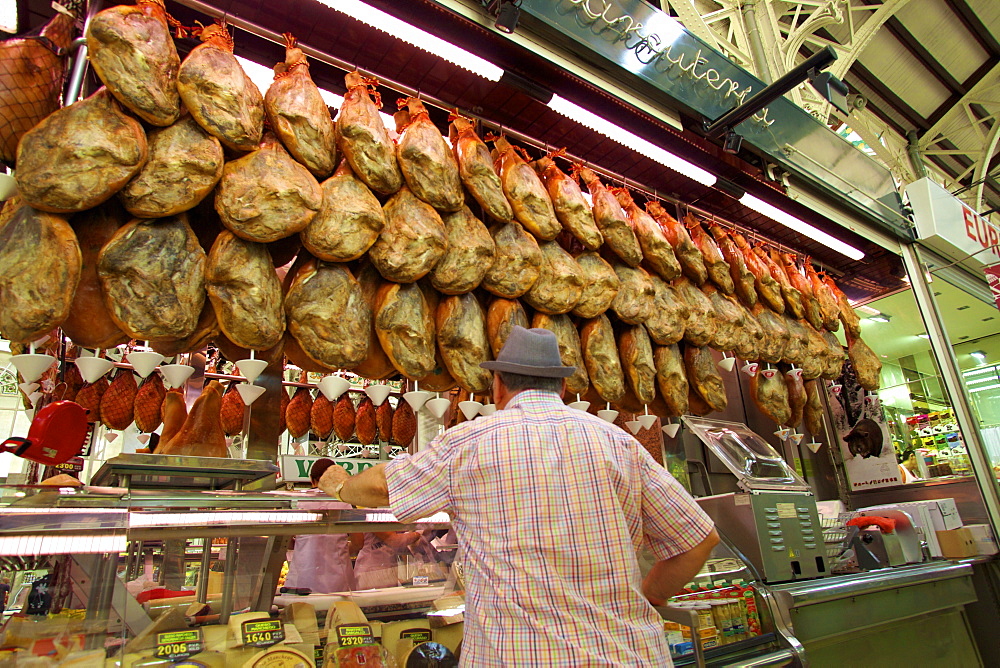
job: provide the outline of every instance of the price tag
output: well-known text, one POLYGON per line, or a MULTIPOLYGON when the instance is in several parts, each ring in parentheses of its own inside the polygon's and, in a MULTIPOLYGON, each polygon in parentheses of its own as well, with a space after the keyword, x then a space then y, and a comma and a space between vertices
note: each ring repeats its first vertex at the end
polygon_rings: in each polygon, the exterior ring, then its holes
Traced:
POLYGON ((374 644, 374 636, 370 625, 366 624, 354 624, 350 625, 343 625, 336 627, 337 640, 340 647, 348 647, 374 644))
POLYGON ((177 661, 185 659, 204 650, 202 632, 199 628, 192 630, 158 633, 155 654, 156 658, 164 658, 170 661, 177 661))
POLYGON ((429 576, 414 576, 411 583, 415 586, 429 586, 429 576))
POLYGON ((414 645, 418 645, 425 642, 429 642, 431 639, 431 634, 428 629, 419 628, 415 629, 410 629, 400 633, 400 639, 411 639, 414 645))
POLYGON ((242 644, 246 647, 269 647, 278 643, 285 639, 282 622, 279 620, 250 620, 242 623, 241 627, 242 633, 242 644))

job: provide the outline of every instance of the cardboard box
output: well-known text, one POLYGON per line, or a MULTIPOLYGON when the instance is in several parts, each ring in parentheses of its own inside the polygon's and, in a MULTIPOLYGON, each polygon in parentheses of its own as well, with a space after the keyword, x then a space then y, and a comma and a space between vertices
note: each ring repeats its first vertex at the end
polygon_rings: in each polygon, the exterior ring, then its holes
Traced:
POLYGON ((975 524, 964 527, 971 533, 977 551, 977 555, 982 556, 990 556, 998 553, 998 546, 993 534, 990 526, 985 524, 975 524))
POLYGON ((936 532, 938 542, 943 556, 950 559, 957 559, 977 556, 977 546, 972 533, 969 529, 962 527, 962 528, 940 531, 936 532))

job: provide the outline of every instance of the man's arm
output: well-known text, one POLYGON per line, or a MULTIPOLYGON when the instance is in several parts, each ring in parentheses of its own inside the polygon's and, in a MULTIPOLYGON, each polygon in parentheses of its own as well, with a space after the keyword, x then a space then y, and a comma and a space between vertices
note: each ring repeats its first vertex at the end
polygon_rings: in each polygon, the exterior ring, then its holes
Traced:
POLYGON ((712 550, 719 541, 717 530, 713 530, 698 544, 690 550, 679 554, 671 558, 656 562, 644 579, 642 586, 642 591, 646 598, 655 606, 663 605, 668 599, 682 589, 699 571, 710 555, 712 550))
POLYGON ((352 505, 373 508, 386 507, 389 503, 388 489, 384 471, 384 463, 369 468, 352 477, 344 468, 338 465, 330 466, 324 473, 318 484, 319 489, 331 496, 336 498, 336 488, 342 481, 344 484, 339 493, 339 499, 352 505))

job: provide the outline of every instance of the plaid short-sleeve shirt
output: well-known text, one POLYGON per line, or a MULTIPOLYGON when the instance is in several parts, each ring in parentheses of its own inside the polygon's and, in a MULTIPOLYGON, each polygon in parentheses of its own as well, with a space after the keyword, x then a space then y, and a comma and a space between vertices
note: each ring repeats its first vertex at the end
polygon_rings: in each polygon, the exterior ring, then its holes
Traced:
POLYGON ((670 666, 661 618, 643 596, 636 551, 645 542, 659 560, 688 551, 707 537, 714 524, 669 473, 657 464, 636 440, 617 427, 594 416, 566 407, 555 393, 528 390, 517 394, 502 412, 452 428, 419 454, 390 461, 385 469, 391 507, 398 520, 409 521, 444 509, 451 515, 465 567, 467 589, 462 664, 472 666, 670 666))

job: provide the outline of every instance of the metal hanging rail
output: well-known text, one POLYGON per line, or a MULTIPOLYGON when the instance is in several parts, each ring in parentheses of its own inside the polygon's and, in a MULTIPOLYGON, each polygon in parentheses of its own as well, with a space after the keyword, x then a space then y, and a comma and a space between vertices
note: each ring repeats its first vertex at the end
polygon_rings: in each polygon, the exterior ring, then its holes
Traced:
MULTIPOLYGON (((754 240, 759 241, 780 251, 804 257, 803 253, 762 234, 758 230, 735 223, 703 208, 663 195, 628 178, 599 166, 569 152, 561 154, 567 161, 581 163, 612 182, 620 183, 633 190, 642 194, 644 198, 671 204, 697 214, 754 240)), ((304 53, 314 59, 347 72, 357 71, 364 75, 377 78, 381 84, 406 96, 417 97, 426 104, 448 112, 456 111, 456 107, 439 98, 427 94, 381 74, 360 68, 354 63, 336 57, 299 41, 296 45, 304 53)), ((224 19, 226 23, 261 38, 282 46, 286 43, 283 35, 260 25, 231 14, 200 0, 173 0, 180 4, 217 19, 224 19)), ((549 152, 551 145, 497 123, 479 114, 475 114, 467 110, 458 110, 462 115, 497 130, 521 143, 530 145, 539 150, 549 152)))

